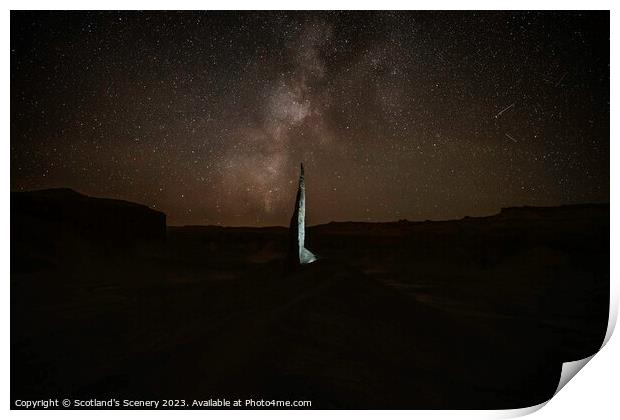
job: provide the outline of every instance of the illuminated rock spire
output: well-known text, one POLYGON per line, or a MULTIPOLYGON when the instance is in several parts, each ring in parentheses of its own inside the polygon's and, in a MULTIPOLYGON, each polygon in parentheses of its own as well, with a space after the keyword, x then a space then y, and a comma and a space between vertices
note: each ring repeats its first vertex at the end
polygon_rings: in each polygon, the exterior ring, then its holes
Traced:
POLYGON ((291 265, 296 266, 310 263, 316 260, 316 256, 304 246, 305 242, 305 195, 304 172, 304 167, 302 162, 298 190, 296 199, 295 208, 290 225, 290 238, 289 261, 291 265))

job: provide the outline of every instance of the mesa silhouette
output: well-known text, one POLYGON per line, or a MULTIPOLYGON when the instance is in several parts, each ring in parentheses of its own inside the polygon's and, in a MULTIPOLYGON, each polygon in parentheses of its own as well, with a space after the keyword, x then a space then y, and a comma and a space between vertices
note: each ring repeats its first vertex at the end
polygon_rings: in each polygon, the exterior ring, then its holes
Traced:
POLYGON ((609 296, 609 204, 508 208, 493 216, 440 222, 332 223, 306 228, 305 244, 319 259, 292 272, 285 269, 289 244, 287 227, 237 228, 206 226, 166 226, 164 214, 134 203, 88 197, 67 189, 11 193, 11 400, 46 398, 55 395, 70 398, 197 398, 311 400, 313 408, 442 409, 519 408, 539 403, 553 396, 563 362, 589 356, 600 347, 606 330, 609 296))

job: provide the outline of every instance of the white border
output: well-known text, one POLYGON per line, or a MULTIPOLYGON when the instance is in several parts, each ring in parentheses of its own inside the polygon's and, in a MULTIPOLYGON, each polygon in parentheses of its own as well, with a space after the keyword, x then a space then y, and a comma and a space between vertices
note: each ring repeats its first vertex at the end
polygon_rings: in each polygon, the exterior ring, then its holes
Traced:
MULTIPOLYGON (((464 1, 422 1, 386 0, 378 1, 358 0, 318 0, 301 2, 279 0, 251 1, 229 0, 225 2, 177 0, 173 2, 157 0, 99 0, 87 2, 72 0, 64 0, 52 2, 36 1, 11 1, 4 2, 7 7, 3 16, 2 36, 4 48, 2 118, 6 144, 0 150, 1 162, 0 171, 4 184, 9 186, 10 178, 9 124, 10 90, 9 46, 10 42, 10 9, 34 9, 69 10, 73 9, 164 10, 232 10, 277 9, 296 10, 349 9, 382 10, 391 9, 440 10, 481 10, 490 9, 529 10, 611 10, 615 3, 610 1, 556 1, 528 0, 499 2, 486 0, 464 1)), ((596 419, 615 419, 620 412, 618 408, 617 385, 620 372, 618 358, 620 345, 613 338, 579 374, 579 378, 570 382, 534 416, 540 419, 558 418, 581 419, 588 417, 596 419)), ((532 412, 535 408, 520 410, 474 411, 357 411, 353 413, 338 411, 298 411, 284 412, 262 411, 186 411, 168 412, 164 411, 128 412, 91 411, 87 413, 76 411, 10 411, 11 416, 22 418, 34 418, 44 415, 51 418, 98 418, 143 416, 157 419, 171 416, 220 418, 229 419, 248 416, 267 419, 320 417, 331 418, 353 415, 365 418, 405 417, 428 418, 503 418, 532 412)), ((9 275, 9 196, 6 192, 2 195, 1 218, 2 222, 1 265, 5 284, 2 317, 2 335, 5 339, 2 347, 3 379, 1 383, 2 397, 1 403, 4 410, 9 410, 9 320, 10 308, 9 275)), ((618 299, 617 275, 618 271, 618 239, 619 228, 615 218, 618 214, 612 207, 611 232, 611 270, 612 302, 610 314, 613 326, 617 317, 618 299)), ((611 15, 611 46, 617 45, 614 29, 619 22, 613 9, 611 15)), ((611 183, 611 201, 615 202, 619 196, 617 184, 611 183)), ((617 98, 617 85, 613 74, 611 80, 611 98, 617 98)), ((612 46, 611 57, 612 74, 617 64, 616 50, 612 46)), ((612 106, 611 134, 618 133, 612 106)), ((618 162, 616 149, 611 143, 611 162, 618 162)), ((611 179, 617 179, 618 169, 612 164, 611 179)))

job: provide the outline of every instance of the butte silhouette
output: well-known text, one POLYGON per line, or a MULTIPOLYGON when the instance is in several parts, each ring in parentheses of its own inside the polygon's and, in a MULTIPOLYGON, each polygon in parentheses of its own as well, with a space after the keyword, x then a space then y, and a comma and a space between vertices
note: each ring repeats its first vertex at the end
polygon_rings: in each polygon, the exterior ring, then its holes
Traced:
POLYGON ((293 215, 291 219, 289 233, 290 243, 288 259, 290 267, 296 267, 314 262, 317 258, 312 252, 305 248, 305 195, 304 172, 304 168, 302 163, 295 206, 293 215))

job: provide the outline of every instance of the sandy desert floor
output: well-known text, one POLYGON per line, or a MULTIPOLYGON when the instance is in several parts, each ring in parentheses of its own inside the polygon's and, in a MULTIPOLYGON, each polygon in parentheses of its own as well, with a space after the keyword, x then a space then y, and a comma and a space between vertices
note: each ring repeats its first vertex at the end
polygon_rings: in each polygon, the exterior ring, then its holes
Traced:
POLYGON ((24 252, 23 237, 12 239, 11 296, 11 399, 51 398, 226 399, 244 398, 312 401, 312 408, 428 409, 433 408, 516 408, 537 404, 553 396, 563 362, 588 357, 600 347, 606 330, 609 298, 609 205, 586 205, 551 208, 511 208, 495 216, 443 222, 335 223, 308 228, 306 245, 321 259, 292 273, 285 270, 287 229, 276 228, 169 227, 165 243, 144 245, 130 252, 103 251, 83 238, 65 238, 55 245, 63 250, 56 259, 24 252))

